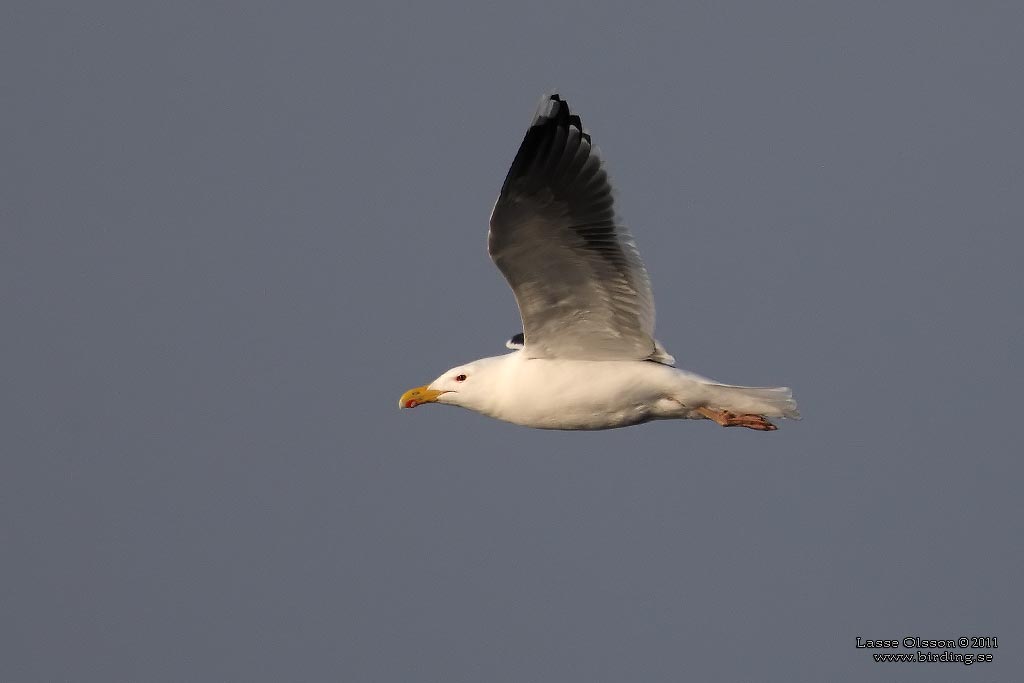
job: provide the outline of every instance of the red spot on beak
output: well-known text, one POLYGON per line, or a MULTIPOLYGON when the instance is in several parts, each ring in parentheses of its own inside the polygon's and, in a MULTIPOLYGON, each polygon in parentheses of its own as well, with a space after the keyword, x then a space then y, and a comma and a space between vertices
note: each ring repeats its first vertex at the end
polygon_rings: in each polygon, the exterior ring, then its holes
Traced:
POLYGON ((413 408, 417 406, 418 402, 414 399, 409 399, 406 403, 406 408, 413 408))

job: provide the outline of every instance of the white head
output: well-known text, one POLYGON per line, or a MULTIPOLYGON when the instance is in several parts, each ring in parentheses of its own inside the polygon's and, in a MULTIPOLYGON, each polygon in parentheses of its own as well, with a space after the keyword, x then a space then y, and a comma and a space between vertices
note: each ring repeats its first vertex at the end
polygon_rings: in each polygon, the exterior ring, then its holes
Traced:
POLYGON ((485 413, 496 402, 497 380, 498 372, 496 362, 505 357, 485 358, 451 368, 428 385, 412 388, 401 395, 399 402, 399 408, 413 408, 426 403, 438 403, 454 405, 485 413))

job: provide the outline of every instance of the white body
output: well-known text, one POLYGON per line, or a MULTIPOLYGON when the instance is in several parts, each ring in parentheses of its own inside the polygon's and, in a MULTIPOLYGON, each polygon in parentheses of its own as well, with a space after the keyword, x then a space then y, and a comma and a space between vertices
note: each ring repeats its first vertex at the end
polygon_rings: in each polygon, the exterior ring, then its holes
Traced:
POLYGON ((482 359, 450 370, 429 385, 429 389, 443 392, 436 402, 462 406, 494 418, 533 428, 573 430, 595 430, 622 427, 660 419, 704 419, 694 410, 703 407, 726 410, 740 414, 756 414, 771 417, 799 417, 789 389, 740 387, 718 384, 712 380, 652 361, 600 361, 530 358, 522 350, 505 355, 482 359))

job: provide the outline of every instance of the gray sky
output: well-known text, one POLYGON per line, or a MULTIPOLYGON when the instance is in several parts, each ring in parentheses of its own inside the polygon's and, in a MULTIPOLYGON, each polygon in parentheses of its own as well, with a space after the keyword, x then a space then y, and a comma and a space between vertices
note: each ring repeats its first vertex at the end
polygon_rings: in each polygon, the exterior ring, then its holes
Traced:
POLYGON ((1022 326, 1020 258, 1024 250, 1024 12, 1016 3, 722 3, 627 7, 627 3, 180 4, 6 3, 0 28, 3 97, 0 178, 0 383, 0 681, 1011 681, 1023 670, 1020 415, 1022 326), (397 395, 460 362, 497 353, 520 326, 511 293, 484 253, 487 215, 541 92, 558 87, 601 146, 655 287, 661 339, 684 367, 731 383, 793 386, 806 419, 769 434, 673 421, 602 433, 535 432, 448 407, 398 412, 397 395), (854 638, 999 636, 993 664, 875 664, 854 638))

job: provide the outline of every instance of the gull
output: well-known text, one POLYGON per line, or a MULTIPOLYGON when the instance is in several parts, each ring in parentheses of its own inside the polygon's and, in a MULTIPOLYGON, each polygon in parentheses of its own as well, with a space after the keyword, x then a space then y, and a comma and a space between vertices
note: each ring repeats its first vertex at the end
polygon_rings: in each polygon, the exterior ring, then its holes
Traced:
POLYGON ((624 427, 661 419, 698 419, 765 432, 777 429, 768 418, 800 418, 796 404, 788 387, 752 387, 727 385, 675 367, 675 360, 654 337, 655 311, 649 278, 629 230, 616 219, 611 185, 602 161, 580 119, 557 93, 543 98, 508 172, 489 220, 488 253, 513 290, 524 330, 505 343, 511 352, 455 366, 427 385, 408 390, 399 397, 400 409, 431 403, 459 406, 501 420, 532 428, 570 430, 596 430, 624 427))

